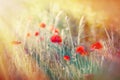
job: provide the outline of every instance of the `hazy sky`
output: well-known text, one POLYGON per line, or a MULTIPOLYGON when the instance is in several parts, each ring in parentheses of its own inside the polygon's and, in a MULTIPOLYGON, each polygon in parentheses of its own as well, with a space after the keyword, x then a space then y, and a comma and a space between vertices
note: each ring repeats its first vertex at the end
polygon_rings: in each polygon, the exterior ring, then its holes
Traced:
POLYGON ((13 21, 17 19, 15 18, 21 16, 19 15, 24 15, 28 14, 29 15, 31 13, 39 14, 41 6, 42 5, 47 5, 49 7, 50 2, 58 4, 61 8, 67 10, 65 11, 70 11, 70 13, 77 17, 82 13, 82 14, 86 14, 86 15, 91 17, 89 18, 92 18, 95 12, 96 13, 100 15, 97 15, 97 19, 98 19, 102 17, 104 18, 104 16, 100 13, 104 13, 112 19, 118 21, 120 20, 120 0, 70 0, 72 1, 68 0, 0 0, 0 21, 4 22, 11 23, 10 21, 13 21))

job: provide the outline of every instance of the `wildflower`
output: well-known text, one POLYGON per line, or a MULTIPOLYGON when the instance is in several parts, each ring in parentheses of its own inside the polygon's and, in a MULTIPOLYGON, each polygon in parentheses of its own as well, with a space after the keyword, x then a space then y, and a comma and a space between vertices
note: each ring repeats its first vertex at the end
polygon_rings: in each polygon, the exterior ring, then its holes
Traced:
POLYGON ((55 26, 51 26, 51 29, 49 29, 53 32, 51 33, 58 34, 59 33, 59 29, 54 27, 55 26))
POLYGON ((30 37, 30 33, 26 33, 28 34, 25 36, 30 37))
POLYGON ((70 60, 70 56, 66 55, 64 56, 64 60, 69 61, 70 60))
POLYGON ((59 33, 59 29, 55 28, 51 31, 55 34, 58 34, 59 33))
POLYGON ((15 45, 21 44, 21 42, 19 41, 12 41, 11 43, 15 45))
POLYGON ((47 27, 46 26, 46 24, 42 22, 41 24, 40 22, 40 27, 43 28, 47 27))
POLYGON ((102 44, 99 42, 97 42, 91 45, 91 50, 99 49, 103 48, 102 44))
POLYGON ((61 43, 62 41, 62 40, 61 36, 57 35, 54 35, 50 38, 51 42, 56 43, 61 43))
POLYGON ((35 36, 38 36, 39 34, 39 32, 35 32, 35 36))
POLYGON ((82 46, 78 46, 76 49, 76 52, 82 55, 83 56, 89 54, 84 50, 86 49, 82 46))

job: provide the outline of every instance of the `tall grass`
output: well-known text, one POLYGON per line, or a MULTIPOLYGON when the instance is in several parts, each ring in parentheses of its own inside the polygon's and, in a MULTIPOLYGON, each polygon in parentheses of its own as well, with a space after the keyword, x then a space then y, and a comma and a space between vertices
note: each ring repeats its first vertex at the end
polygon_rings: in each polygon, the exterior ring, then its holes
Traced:
MULTIPOLYGON (((40 69, 41 69, 49 76, 50 80, 83 80, 89 77, 92 79, 94 79, 96 74, 102 74, 103 62, 104 55, 103 57, 102 51, 92 51, 88 50, 89 52, 89 57, 88 55, 84 56, 80 56, 82 55, 76 53, 75 50, 76 47, 81 45, 84 44, 88 47, 86 44, 81 42, 81 37, 82 39, 84 35, 82 35, 84 31, 85 21, 84 17, 82 15, 79 25, 78 36, 74 37, 78 41, 74 41, 71 31, 72 31, 70 25, 69 19, 64 12, 57 12, 59 13, 52 17, 53 21, 52 22, 48 21, 50 22, 45 21, 46 25, 47 25, 46 28, 39 28, 40 27, 38 26, 33 26, 37 24, 35 22, 33 25, 32 27, 38 27, 38 28, 31 32, 33 32, 33 36, 27 39, 24 39, 25 44, 24 46, 27 51, 26 53, 32 57, 35 62, 36 60, 36 62, 40 69), (52 43, 50 40, 51 36, 54 35, 50 30, 51 22, 53 26, 54 24, 56 29, 57 27, 60 31, 59 35, 61 36, 63 41, 62 42, 61 44, 57 43, 52 43), (64 55, 69 55, 70 57, 70 61, 65 61, 64 59, 64 55), (36 37, 34 34, 35 31, 39 31, 40 35, 36 37), (45 38, 43 39, 45 40, 40 40, 41 37, 45 38)), ((50 19, 48 14, 47 18, 48 18, 47 20, 51 19, 51 16, 50 19)), ((26 31, 28 32, 33 28, 29 28, 30 29, 26 31)), ((40 22, 44 21, 41 18, 40 22)))

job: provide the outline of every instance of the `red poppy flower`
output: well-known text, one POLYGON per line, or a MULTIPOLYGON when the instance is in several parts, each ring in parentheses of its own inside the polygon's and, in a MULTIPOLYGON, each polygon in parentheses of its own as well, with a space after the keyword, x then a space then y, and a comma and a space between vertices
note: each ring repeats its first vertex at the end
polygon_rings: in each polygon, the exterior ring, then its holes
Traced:
POLYGON ((46 24, 42 22, 41 24, 40 22, 40 27, 43 28, 47 27, 46 26, 46 24))
POLYGON ((12 41, 11 43, 15 45, 21 44, 21 42, 19 41, 12 41))
POLYGON ((103 48, 102 44, 99 42, 97 42, 91 45, 91 50, 98 49, 99 49, 103 48))
POLYGON ((38 36, 39 34, 39 32, 35 32, 35 36, 38 36))
POLYGON ((56 43, 61 43, 62 41, 62 40, 61 36, 57 35, 53 35, 51 38, 51 42, 56 43))
POLYGON ((66 55, 64 56, 64 60, 69 61, 70 60, 70 56, 66 55))
POLYGON ((86 52, 84 47, 83 46, 79 46, 76 48, 76 52, 84 56, 85 55, 87 55, 87 52, 86 52))

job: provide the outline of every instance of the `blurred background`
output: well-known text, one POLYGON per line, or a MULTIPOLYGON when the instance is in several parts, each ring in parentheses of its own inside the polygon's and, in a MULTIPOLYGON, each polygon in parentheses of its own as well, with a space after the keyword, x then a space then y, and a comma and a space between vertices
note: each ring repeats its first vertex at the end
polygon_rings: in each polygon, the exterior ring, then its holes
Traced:
MULTIPOLYGON (((88 25, 92 25, 91 29, 94 28, 104 25, 109 28, 113 28, 111 29, 117 31, 118 34, 119 30, 119 24, 120 10, 119 12, 120 7, 120 5, 119 7, 120 2, 119 0, 113 1, 115 0, 108 0, 110 1, 104 0, 100 0, 102 1, 96 0, 70 0, 72 1, 67 0, 63 1, 65 0, 33 0, 13 0, 0 0, 0 24, 1 22, 0 31, 1 29, 4 33, 4 30, 13 30, 20 28, 20 30, 25 30, 25 27, 23 26, 21 26, 23 23, 20 25, 20 20, 22 21, 24 18, 24 22, 29 20, 26 19, 38 18, 42 18, 42 15, 49 15, 49 13, 53 12, 52 15, 52 16, 56 15, 59 11, 63 11, 71 18, 71 22, 75 23, 70 25, 72 26, 70 27, 76 27, 79 23, 79 19, 80 21, 81 16, 85 16, 85 17, 87 24, 88 25), (45 10, 49 11, 46 14, 45 10)), ((100 28, 102 28, 101 26, 100 28)), ((6 31, 8 32, 10 31, 6 31)))

